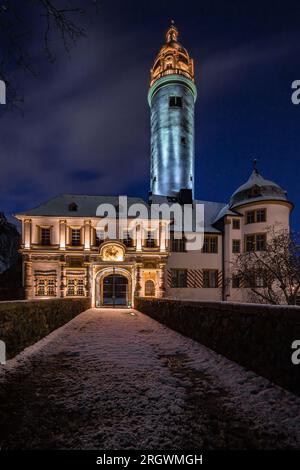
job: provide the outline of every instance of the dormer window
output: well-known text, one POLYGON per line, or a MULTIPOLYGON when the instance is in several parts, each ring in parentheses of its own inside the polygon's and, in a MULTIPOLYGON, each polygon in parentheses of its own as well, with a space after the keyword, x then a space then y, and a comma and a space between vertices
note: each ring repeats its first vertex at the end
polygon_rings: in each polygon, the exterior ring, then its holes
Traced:
POLYGON ((68 209, 71 212, 76 212, 78 209, 78 205, 74 202, 73 202, 69 204, 68 209))
POLYGON ((261 196, 261 188, 258 186, 256 185, 250 189, 249 193, 249 197, 254 197, 261 196))
POLYGON ((173 107, 180 108, 182 107, 182 97, 178 96, 171 96, 169 99, 169 107, 173 107))

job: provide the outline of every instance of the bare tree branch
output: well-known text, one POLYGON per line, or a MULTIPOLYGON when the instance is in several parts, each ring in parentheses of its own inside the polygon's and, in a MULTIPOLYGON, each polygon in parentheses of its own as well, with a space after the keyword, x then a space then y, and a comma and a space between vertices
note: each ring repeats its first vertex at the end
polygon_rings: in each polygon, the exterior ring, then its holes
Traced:
POLYGON ((13 107, 20 105, 23 101, 23 97, 20 92, 19 82, 24 73, 37 77, 39 68, 38 61, 42 58, 54 63, 56 50, 53 39, 58 37, 67 54, 78 40, 86 36, 86 31, 83 25, 83 19, 88 17, 93 10, 97 12, 99 2, 95 0, 26 0, 21 4, 16 0, 0 0, 0 42, 2 46, 0 58, 0 79, 6 83, 8 105, 13 107), (40 51, 38 55, 31 52, 32 43, 40 42, 40 51))
POLYGON ((233 275, 239 278, 242 287, 248 288, 255 298, 267 303, 276 304, 296 304, 297 296, 300 291, 300 246, 297 235, 292 233, 287 230, 280 230, 274 227, 269 227, 268 230, 270 236, 263 251, 258 252, 254 250, 240 254, 232 264, 232 269, 233 275))

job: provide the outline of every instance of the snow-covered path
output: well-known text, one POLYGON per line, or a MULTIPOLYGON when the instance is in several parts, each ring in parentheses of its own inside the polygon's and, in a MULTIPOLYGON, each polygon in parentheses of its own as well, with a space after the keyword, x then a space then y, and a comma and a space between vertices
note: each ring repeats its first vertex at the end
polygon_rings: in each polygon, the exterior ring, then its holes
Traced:
POLYGON ((193 341, 163 326, 139 312, 124 310, 90 310, 83 313, 0 368, 0 448, 137 449, 154 449, 273 448, 300 447, 300 399, 193 341))

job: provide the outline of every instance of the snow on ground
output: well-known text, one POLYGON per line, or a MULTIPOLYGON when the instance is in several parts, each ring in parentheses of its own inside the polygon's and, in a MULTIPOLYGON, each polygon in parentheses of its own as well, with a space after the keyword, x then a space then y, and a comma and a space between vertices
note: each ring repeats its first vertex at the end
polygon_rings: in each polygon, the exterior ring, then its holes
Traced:
POLYGON ((177 333, 135 310, 92 309, 83 313, 7 363, 0 372, 0 448, 105 449, 153 449, 278 448, 300 448, 300 398, 241 367, 192 340, 177 333))

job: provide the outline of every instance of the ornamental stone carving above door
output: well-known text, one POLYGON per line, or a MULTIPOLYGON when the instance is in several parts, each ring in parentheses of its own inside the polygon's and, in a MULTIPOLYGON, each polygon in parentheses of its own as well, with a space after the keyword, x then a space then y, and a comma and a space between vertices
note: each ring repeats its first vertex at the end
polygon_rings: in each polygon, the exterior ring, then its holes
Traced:
POLYGON ((121 245, 110 243, 109 244, 105 244, 105 246, 103 246, 102 245, 100 254, 103 261, 115 261, 113 262, 120 261, 124 261, 124 249, 121 245))

